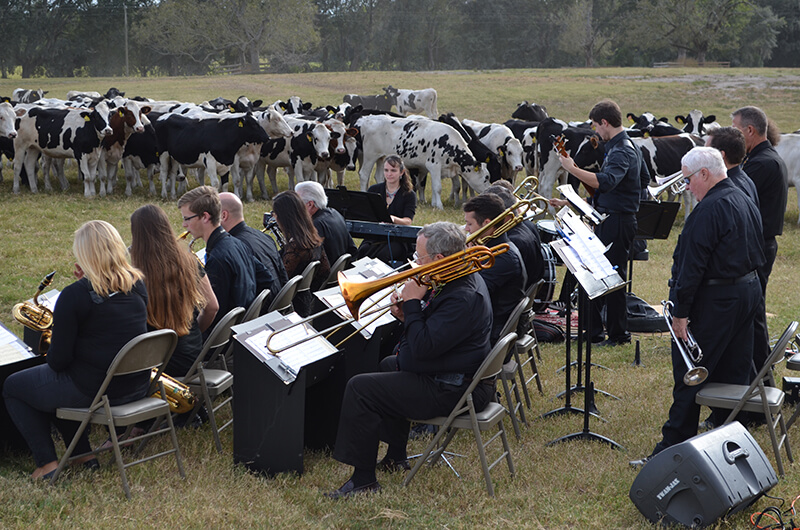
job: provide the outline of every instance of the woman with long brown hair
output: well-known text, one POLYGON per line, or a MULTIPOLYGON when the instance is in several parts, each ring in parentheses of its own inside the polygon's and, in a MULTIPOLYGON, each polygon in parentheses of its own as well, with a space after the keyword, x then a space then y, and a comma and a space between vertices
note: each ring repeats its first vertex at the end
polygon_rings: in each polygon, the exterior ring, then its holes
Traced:
POLYGON ((147 306, 147 324, 149 329, 173 329, 179 337, 177 346, 165 370, 167 374, 177 378, 185 375, 202 348, 202 334, 210 325, 218 310, 217 300, 202 267, 187 250, 179 245, 166 213, 158 206, 150 204, 139 208, 131 216, 132 245, 130 250, 132 263, 144 273, 149 298, 147 306))
MULTIPOLYGON (((311 291, 319 290, 330 271, 330 264, 322 246, 323 240, 319 235, 303 202, 297 193, 293 191, 284 191, 275 196, 273 203, 273 213, 287 242, 281 250, 281 254, 286 271, 290 278, 302 273, 309 263, 313 261, 320 261, 311 283, 311 291)), ((304 317, 311 313, 313 300, 309 292, 302 295, 295 305, 295 310, 304 317)))

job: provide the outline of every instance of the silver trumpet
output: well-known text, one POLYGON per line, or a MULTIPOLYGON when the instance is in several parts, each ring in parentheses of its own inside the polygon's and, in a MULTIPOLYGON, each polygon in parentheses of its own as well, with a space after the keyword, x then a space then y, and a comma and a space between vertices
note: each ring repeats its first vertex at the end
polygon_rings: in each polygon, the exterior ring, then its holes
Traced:
POLYGON ((657 179, 658 186, 648 186, 648 192, 654 201, 660 202, 659 196, 666 190, 671 189, 671 192, 675 195, 679 195, 683 193, 686 187, 682 171, 679 171, 661 179, 657 179))
POLYGON ((687 329, 687 334, 688 340, 684 340, 677 337, 672 325, 673 320, 672 309, 674 304, 670 301, 662 301, 663 311, 663 315, 665 319, 671 335, 687 366, 687 372, 683 379, 684 383, 688 386, 695 386, 704 382, 707 378, 709 374, 705 367, 696 365, 701 361, 703 357, 701 349, 695 340, 689 329, 687 329))

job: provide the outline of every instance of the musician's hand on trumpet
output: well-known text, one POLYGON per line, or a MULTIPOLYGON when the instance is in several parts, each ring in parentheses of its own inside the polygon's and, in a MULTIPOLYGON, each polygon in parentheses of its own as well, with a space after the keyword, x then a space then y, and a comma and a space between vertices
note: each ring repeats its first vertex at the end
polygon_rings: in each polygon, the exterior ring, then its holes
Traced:
POLYGON ((688 341, 688 318, 683 318, 673 317, 672 324, 675 335, 679 338, 685 341, 688 341))

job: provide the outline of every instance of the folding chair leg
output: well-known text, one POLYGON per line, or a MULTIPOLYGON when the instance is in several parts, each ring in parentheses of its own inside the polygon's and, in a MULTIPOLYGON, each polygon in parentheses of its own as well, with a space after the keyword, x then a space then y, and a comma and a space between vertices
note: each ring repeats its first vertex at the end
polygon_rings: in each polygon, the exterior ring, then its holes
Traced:
POLYGON ((106 416, 109 420, 107 426, 110 433, 111 440, 117 466, 121 476, 122 485, 127 499, 131 500, 131 495, 124 464, 114 423, 112 417, 110 405, 106 396, 103 396, 103 406, 105 410, 106 416))
POLYGON ((208 392, 204 371, 201 369, 199 370, 200 386, 202 390, 203 398, 208 414, 209 420, 214 438, 216 447, 218 452, 222 454, 222 447, 214 411, 213 403, 208 392))
POLYGON ((69 445, 68 445, 64 454, 59 462, 58 466, 53 475, 50 479, 49 483, 53 485, 67 464, 79 440, 89 423, 89 417, 87 416, 81 423, 69 445))
POLYGON ((514 411, 514 406, 510 390, 508 384, 508 382, 504 375, 500 377, 503 389, 505 399, 507 404, 506 409, 510 417, 512 422, 512 426, 517 440, 521 440, 521 432, 519 426, 518 420, 514 411))
POLYGON ((482 470, 486 483, 488 494, 492 497, 494 497, 494 490, 489 469, 480 428, 477 422, 477 418, 471 413, 471 418, 472 428, 478 451, 482 470))
POLYGON ((176 460, 179 471, 181 478, 185 479, 186 477, 184 469, 182 462, 182 458, 178 443, 177 437, 171 413, 166 413, 166 420, 169 426, 171 439, 174 447, 176 460))
POLYGON ((537 388, 541 395, 544 395, 541 381, 540 372, 538 371, 538 367, 536 363, 536 360, 532 352, 529 352, 529 362, 532 366, 533 374, 531 378, 526 381, 526 387, 532 378, 536 381, 537 388))

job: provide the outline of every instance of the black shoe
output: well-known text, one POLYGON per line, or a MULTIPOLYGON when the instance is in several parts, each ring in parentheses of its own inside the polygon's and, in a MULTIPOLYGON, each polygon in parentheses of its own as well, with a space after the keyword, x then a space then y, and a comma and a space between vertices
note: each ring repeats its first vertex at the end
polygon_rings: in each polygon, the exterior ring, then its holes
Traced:
POLYGON ((351 479, 350 479, 342 485, 339 489, 324 494, 325 497, 334 500, 350 497, 358 494, 367 493, 379 492, 381 488, 380 484, 376 481, 365 485, 356 487, 351 479))
POLYGON ((646 464, 647 464, 650 459, 649 455, 648 457, 644 457, 640 459, 636 460, 629 461, 629 464, 632 468, 637 469, 641 468, 646 464))
POLYGON ((81 464, 84 469, 95 472, 100 470, 100 466, 99 462, 97 458, 94 458, 84 462, 81 464))
POLYGON ((593 336, 590 337, 587 333, 584 333, 583 338, 584 342, 591 340, 591 344, 595 344, 603 342, 605 338, 605 334, 601 334, 593 336))
POLYGON ((614 340, 609 338, 600 342, 595 345, 598 347, 613 347, 630 344, 630 338, 626 339, 618 340, 614 340))
POLYGON ((385 457, 377 463, 376 468, 378 470, 386 472, 390 472, 410 471, 411 466, 408 460, 409 459, 397 460, 385 457))

